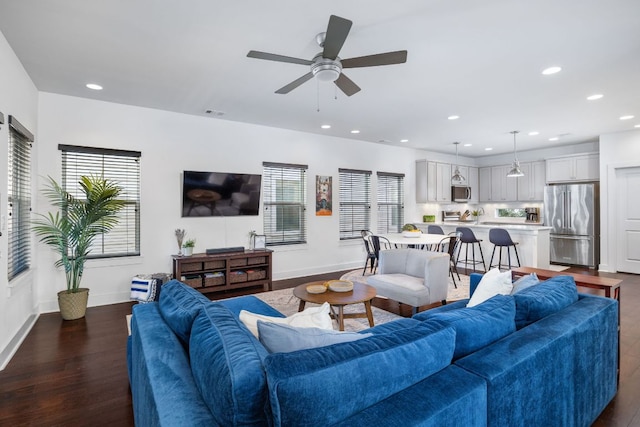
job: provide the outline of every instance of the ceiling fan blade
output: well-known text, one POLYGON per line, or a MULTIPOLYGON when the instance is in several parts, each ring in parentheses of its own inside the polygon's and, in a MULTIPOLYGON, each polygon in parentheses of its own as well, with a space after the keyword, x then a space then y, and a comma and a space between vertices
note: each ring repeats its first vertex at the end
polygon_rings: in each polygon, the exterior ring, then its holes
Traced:
POLYGON ((376 66, 405 63, 407 58, 407 53, 406 49, 401 51, 397 51, 365 56, 341 60, 342 66, 344 68, 352 68, 376 66))
POLYGON ((264 52, 256 51, 252 50, 248 52, 247 57, 259 59, 290 63, 298 64, 303 65, 311 65, 313 61, 303 59, 274 54, 264 52))
POLYGON ((279 89, 274 93, 281 94, 286 94, 304 83, 309 80, 313 77, 313 74, 310 72, 301 77, 279 89))
POLYGON ((347 37, 352 25, 352 21, 331 14, 326 33, 324 44, 323 58, 336 59, 347 37))
POLYGON ((358 86, 350 79, 342 73, 341 73, 337 80, 334 82, 347 96, 351 96, 360 91, 362 89, 358 86))

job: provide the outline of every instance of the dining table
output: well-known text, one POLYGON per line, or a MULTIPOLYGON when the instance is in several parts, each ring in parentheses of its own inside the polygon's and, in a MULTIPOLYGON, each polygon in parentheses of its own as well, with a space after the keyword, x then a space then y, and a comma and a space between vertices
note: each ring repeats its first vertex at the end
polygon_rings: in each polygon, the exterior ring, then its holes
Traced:
POLYGON ((429 246, 439 244, 444 239, 449 236, 438 234, 420 233, 416 236, 407 237, 402 233, 388 233, 386 234, 375 234, 381 237, 386 238, 389 242, 397 247, 400 246, 409 246, 421 248, 425 245, 429 246))

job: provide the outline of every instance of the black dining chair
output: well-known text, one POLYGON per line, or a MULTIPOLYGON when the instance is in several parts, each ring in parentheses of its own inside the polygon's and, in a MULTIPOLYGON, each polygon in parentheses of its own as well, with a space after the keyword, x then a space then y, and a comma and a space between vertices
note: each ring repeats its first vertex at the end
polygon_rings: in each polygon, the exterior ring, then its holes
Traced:
POLYGON ((370 270, 373 274, 377 258, 375 253, 373 250, 373 246, 370 237, 372 234, 372 232, 368 230, 361 230, 361 234, 367 256, 364 266, 363 272, 363 276, 365 275, 368 263, 370 266, 370 270))
POLYGON ((380 250, 392 249, 392 245, 388 239, 384 237, 371 234, 369 237, 375 256, 375 261, 374 274, 379 262, 379 256, 380 250))
POLYGON ((440 248, 440 252, 448 253, 450 257, 450 263, 449 274, 450 274, 455 288, 457 289, 457 284, 453 273, 457 274, 458 280, 461 280, 459 273, 457 269, 456 260, 456 253, 459 248, 462 232, 452 232, 446 237, 442 239, 438 245, 438 248, 440 248))

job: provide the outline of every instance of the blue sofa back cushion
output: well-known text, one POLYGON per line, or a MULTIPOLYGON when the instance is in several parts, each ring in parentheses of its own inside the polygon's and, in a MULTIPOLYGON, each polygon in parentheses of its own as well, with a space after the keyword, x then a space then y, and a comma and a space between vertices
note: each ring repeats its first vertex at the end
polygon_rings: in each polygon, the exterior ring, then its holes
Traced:
POLYGON ((265 412, 267 393, 266 380, 263 368, 263 361, 267 354, 266 350, 230 310, 219 303, 210 303, 203 309, 193 323, 189 347, 192 374, 203 399, 218 424, 222 426, 237 426, 266 425, 267 416, 265 412))
POLYGON ((383 400, 445 368, 450 364, 453 353, 456 330, 422 322, 412 327, 386 334, 380 334, 356 341, 287 353, 271 353, 265 360, 264 366, 266 371, 273 426, 320 426, 331 425, 383 400))
POLYGON ((445 326, 453 326, 456 331, 456 341, 453 359, 456 360, 474 352, 516 331, 515 323, 516 305, 513 297, 508 295, 497 295, 475 306, 443 311, 428 310, 413 316, 414 319, 431 322, 437 322, 445 326))
POLYGON ((556 276, 545 281, 514 294, 513 296, 516 306, 516 313, 515 320, 517 329, 520 329, 549 315, 559 311, 574 303, 578 300, 578 294, 574 278, 570 276, 556 276))
POLYGON ((162 286, 162 291, 160 295, 159 304, 160 312, 165 321, 181 341, 183 345, 187 346, 189 342, 191 328, 194 320, 204 306, 211 302, 199 292, 185 284, 174 279, 162 286))

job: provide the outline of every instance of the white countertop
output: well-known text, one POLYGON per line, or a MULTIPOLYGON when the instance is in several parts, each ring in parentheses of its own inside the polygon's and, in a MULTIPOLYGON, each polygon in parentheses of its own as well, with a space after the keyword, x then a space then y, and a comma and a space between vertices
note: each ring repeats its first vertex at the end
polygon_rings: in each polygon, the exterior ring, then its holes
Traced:
POLYGON ((553 227, 545 226, 539 223, 513 223, 494 221, 482 221, 478 224, 473 221, 439 221, 441 222, 429 223, 416 223, 417 226, 439 225, 442 226, 464 226, 474 229, 480 229, 503 228, 507 230, 520 231, 534 231, 534 232, 553 229, 551 228, 553 227))

